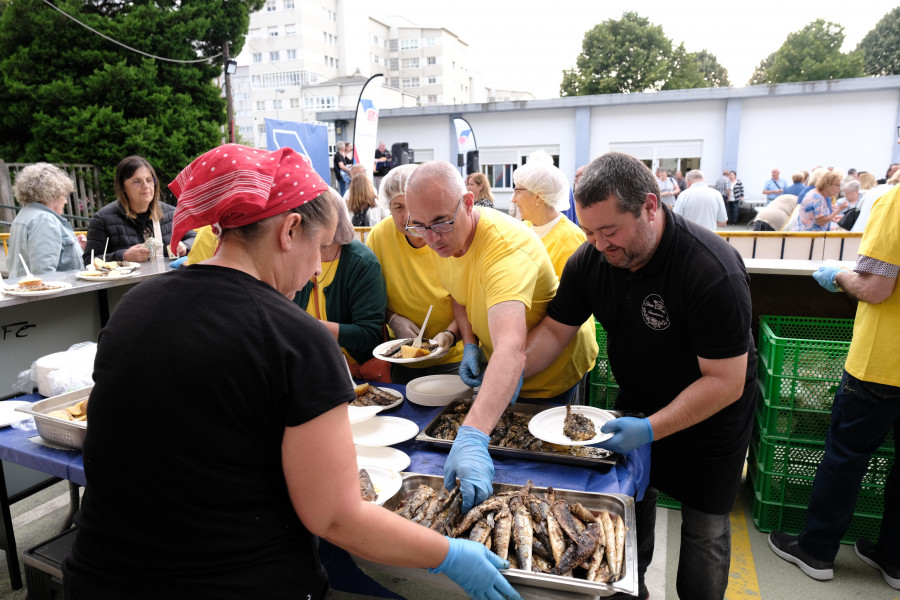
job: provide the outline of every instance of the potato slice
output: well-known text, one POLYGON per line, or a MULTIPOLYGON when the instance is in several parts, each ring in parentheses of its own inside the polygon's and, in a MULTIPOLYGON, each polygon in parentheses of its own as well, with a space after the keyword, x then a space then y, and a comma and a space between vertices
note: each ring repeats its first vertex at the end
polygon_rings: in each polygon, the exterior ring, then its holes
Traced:
POLYGON ((363 384, 356 386, 355 387, 355 392, 358 398, 359 397, 365 395, 368 391, 369 387, 369 383, 363 383, 363 384))
POLYGON ((431 353, 429 350, 422 348, 416 348, 412 346, 404 345, 400 348, 401 353, 401 357, 406 359, 426 356, 431 353))

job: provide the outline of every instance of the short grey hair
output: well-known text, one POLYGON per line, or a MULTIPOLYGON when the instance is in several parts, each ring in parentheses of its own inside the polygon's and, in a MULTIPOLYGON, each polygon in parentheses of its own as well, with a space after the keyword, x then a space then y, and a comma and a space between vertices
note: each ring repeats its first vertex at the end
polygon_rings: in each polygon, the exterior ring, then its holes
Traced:
POLYGON ((466 187, 458 168, 448 162, 442 161, 430 161, 418 165, 418 167, 407 180, 407 194, 409 190, 418 191, 418 188, 426 185, 430 182, 435 179, 459 196, 464 196, 467 192, 466 187))
POLYGON ((693 169, 688 172, 685 176, 685 181, 704 181, 704 176, 701 170, 693 169))
POLYGON ((859 192, 861 185, 859 181, 855 179, 845 182, 842 186, 842 191, 846 193, 848 191, 855 192, 859 192))
POLYGON ((337 141, 335 147, 337 152, 338 151, 342 150, 346 147, 346 142, 344 141, 337 141))
POLYGON ((615 198, 619 212, 629 212, 636 217, 640 217, 647 195, 652 193, 659 199, 660 193, 657 179, 647 166, 635 157, 620 152, 609 152, 595 159, 585 168, 575 191, 575 200, 584 207, 588 207, 596 203, 615 198))
POLYGON ((57 200, 62 196, 69 196, 74 190, 74 183, 66 172, 51 164, 43 162, 39 162, 28 166, 21 170, 16 176, 13 191, 15 199, 23 206, 35 202, 46 204, 57 200))

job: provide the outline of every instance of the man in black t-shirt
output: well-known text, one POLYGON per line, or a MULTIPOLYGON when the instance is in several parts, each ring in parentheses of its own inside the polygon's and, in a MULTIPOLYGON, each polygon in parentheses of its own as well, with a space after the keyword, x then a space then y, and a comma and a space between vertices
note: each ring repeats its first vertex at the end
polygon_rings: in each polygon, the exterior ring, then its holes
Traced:
POLYGON ((625 154, 609 153, 594 160, 581 177, 575 196, 579 224, 588 238, 565 265, 559 288, 543 321, 528 334, 526 377, 541 370, 554 358, 591 314, 606 330, 611 367, 620 388, 615 408, 640 415, 609 420, 601 430, 614 436, 598 445, 622 454, 652 441, 650 487, 636 506, 638 552, 639 599, 648 597, 643 575, 652 558, 657 490, 662 490, 682 503, 682 534, 677 583, 678 597, 699 600, 724 598, 730 569, 730 514, 738 489, 750 435, 756 396, 756 357, 751 331, 751 306, 747 272, 738 253, 717 235, 676 215, 660 202, 657 181, 643 163, 625 154))

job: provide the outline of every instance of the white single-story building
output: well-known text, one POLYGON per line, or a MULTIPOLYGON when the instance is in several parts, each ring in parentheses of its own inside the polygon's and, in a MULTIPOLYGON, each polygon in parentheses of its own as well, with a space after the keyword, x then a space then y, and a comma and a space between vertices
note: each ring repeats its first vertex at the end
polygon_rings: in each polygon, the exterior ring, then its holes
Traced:
MULTIPOLYGON (((819 166, 868 171, 881 179, 891 163, 900 162, 900 146, 897 142, 900 119, 900 75, 732 88, 707 88, 644 93, 583 96, 538 100, 384 109, 380 111, 378 138, 391 144, 405 141, 414 152, 414 161, 443 160, 458 162, 454 118, 463 117, 471 124, 479 151, 481 169, 492 179, 497 208, 507 208, 512 191, 511 173, 531 151, 542 149, 558 157, 559 166, 571 181, 578 166, 610 150, 624 151, 645 161, 652 169, 661 166, 671 170, 700 168, 713 183, 725 168, 735 170, 743 182, 747 200, 761 199, 763 186, 775 167, 789 184, 793 173, 819 166)), ((354 112, 348 111, 321 111, 316 120, 341 125, 342 139, 352 140, 354 112)))

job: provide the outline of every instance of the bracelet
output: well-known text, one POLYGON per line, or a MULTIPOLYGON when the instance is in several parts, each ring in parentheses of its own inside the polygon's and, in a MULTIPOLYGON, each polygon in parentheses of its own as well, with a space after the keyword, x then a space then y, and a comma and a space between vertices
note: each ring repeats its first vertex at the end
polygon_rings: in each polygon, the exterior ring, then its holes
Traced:
POLYGON ((445 332, 450 333, 453 338, 453 342, 450 346, 455 346, 458 342, 459 340, 456 335, 451 331, 448 329, 449 330, 445 330, 445 332))

